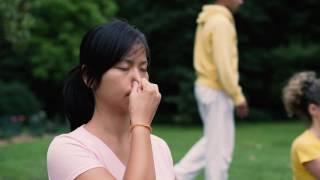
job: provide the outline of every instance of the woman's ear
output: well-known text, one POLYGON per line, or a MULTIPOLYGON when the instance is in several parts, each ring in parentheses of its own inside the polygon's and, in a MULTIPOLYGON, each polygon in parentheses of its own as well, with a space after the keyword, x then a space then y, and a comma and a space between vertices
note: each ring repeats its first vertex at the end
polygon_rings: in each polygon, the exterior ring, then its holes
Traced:
POLYGON ((81 68, 81 77, 84 83, 87 87, 91 89, 91 88, 92 84, 91 86, 88 80, 87 66, 86 65, 82 65, 81 68))

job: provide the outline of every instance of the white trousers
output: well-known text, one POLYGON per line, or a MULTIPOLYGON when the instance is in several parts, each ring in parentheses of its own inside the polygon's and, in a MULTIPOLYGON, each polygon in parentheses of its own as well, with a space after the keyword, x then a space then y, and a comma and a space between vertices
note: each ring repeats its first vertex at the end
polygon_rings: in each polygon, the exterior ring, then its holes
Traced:
POLYGON ((230 97, 222 91, 214 90, 214 89, 199 85, 195 85, 195 94, 201 118, 204 125, 204 136, 195 144, 192 147, 189 151, 174 168, 177 180, 190 180, 194 179, 201 169, 205 167, 205 174, 206 180, 228 180, 228 169, 232 159, 234 144, 235 129, 234 122, 234 106, 230 97))

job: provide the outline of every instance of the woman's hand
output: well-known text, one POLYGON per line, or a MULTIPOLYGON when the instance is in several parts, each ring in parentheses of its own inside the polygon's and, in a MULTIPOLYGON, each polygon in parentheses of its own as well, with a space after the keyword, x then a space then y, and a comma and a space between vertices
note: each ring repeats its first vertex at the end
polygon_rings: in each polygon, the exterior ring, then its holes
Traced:
POLYGON ((161 99, 161 95, 159 92, 158 86, 156 84, 150 83, 147 79, 143 78, 140 83, 136 82, 137 81, 133 82, 133 87, 130 94, 129 101, 129 107, 131 122, 132 125, 137 124, 143 124, 150 125, 152 121, 156 111, 161 99))
MULTIPOLYGON (((151 137, 150 135, 151 131, 147 131, 146 128, 131 128, 132 135, 131 138, 131 142, 130 155, 126 170, 124 176, 124 180, 130 179, 131 180, 136 179, 140 180, 141 179, 155 180, 156 176, 151 143, 151 137)), ((150 126, 156 111, 161 99, 161 96, 158 89, 158 86, 149 82, 148 80, 143 78, 140 82, 133 82, 133 86, 129 98, 129 109, 131 121, 131 127, 142 127, 140 126, 133 126, 136 125, 145 125, 150 126)))

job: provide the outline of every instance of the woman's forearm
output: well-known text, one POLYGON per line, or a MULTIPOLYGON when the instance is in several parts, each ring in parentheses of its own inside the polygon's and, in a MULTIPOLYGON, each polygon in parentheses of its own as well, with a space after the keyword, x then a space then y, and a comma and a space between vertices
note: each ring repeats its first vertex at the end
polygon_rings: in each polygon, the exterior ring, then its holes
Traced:
POLYGON ((138 126, 134 128, 133 127, 132 132, 130 154, 129 159, 126 170, 124 176, 124 180, 139 180, 143 179, 154 180, 156 179, 155 172, 153 156, 152 151, 151 139, 150 134, 150 130, 145 127, 138 126))

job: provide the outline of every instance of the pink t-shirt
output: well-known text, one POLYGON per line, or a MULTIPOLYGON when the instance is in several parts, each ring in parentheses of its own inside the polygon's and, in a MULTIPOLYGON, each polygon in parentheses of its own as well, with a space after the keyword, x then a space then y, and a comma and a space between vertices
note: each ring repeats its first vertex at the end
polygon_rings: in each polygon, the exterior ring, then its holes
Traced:
MULTIPOLYGON (((60 135, 54 138, 49 147, 47 155, 47 161, 48 175, 50 180, 73 180, 82 173, 90 169, 98 167, 102 167, 106 169, 118 180, 122 179, 126 168, 124 165, 104 142, 89 132, 82 126, 69 133, 60 135)), ((157 180, 174 180, 173 163, 170 151, 166 143, 159 137, 151 135, 151 140, 157 180)))

